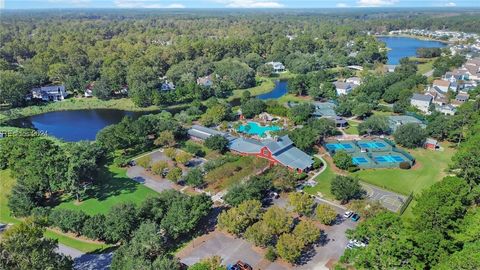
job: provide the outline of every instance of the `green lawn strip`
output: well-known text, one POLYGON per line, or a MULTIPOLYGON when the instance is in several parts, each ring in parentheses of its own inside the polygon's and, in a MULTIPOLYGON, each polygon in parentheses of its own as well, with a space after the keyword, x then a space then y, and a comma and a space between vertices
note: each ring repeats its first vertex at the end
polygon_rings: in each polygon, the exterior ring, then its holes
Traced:
MULTIPOLYGON (((8 206, 8 196, 16 181, 10 176, 10 170, 0 170, 0 223, 9 223, 16 224, 22 221, 11 216, 10 210, 8 206)), ((90 252, 107 247, 110 245, 88 242, 55 232, 50 230, 45 230, 45 236, 49 238, 56 239, 62 244, 79 250, 85 252, 90 252)))
POLYGON ((423 149, 410 150, 411 154, 416 158, 418 167, 409 170, 393 169, 375 169, 361 170, 352 174, 359 177, 365 182, 396 192, 407 195, 413 192, 417 194, 421 191, 439 181, 446 175, 445 172, 453 154, 455 151, 444 143, 444 151, 435 151, 423 149))
POLYGON ((241 98, 243 93, 246 91, 250 92, 252 96, 255 96, 266 93, 272 90, 275 86, 274 81, 275 79, 270 78, 266 77, 258 77, 257 80, 260 81, 260 84, 256 86, 250 88, 242 89, 238 89, 233 91, 233 95, 228 98, 228 100, 232 100, 237 98, 241 98))
POLYGON ((81 210, 90 215, 102 213, 103 214, 107 213, 111 207, 117 204, 125 202, 132 202, 138 204, 143 201, 148 197, 157 196, 157 192, 145 186, 130 179, 126 174, 126 169, 118 167, 114 165, 110 165, 110 166, 103 168, 99 174, 98 181, 94 189, 88 192, 88 198, 78 204, 73 198, 69 198, 56 207, 67 209, 81 210))
POLYGON ((352 135, 358 135, 359 133, 358 129, 358 125, 359 123, 354 121, 348 120, 348 126, 345 130, 344 129, 345 133, 352 135))
POLYGON ((281 104, 289 102, 305 102, 312 101, 311 97, 307 96, 300 97, 293 94, 287 94, 275 100, 281 104))
POLYGON ((335 200, 334 196, 331 193, 331 183, 335 175, 331 168, 330 163, 325 170, 324 172, 323 172, 314 179, 318 183, 313 187, 305 187, 304 190, 307 193, 313 195, 321 195, 323 198, 331 200, 335 200))

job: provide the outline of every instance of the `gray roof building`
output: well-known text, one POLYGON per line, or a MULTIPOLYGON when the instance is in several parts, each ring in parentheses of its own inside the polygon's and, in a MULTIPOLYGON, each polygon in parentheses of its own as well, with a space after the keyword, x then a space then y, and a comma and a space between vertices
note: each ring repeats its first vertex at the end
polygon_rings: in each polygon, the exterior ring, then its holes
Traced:
POLYGON ((196 139, 204 140, 211 136, 218 135, 222 136, 226 138, 230 141, 231 141, 237 138, 233 136, 228 133, 223 132, 210 128, 198 125, 193 125, 187 132, 187 134, 191 137, 198 138, 196 139))
POLYGON ((426 126, 422 121, 414 117, 406 115, 402 115, 398 116, 390 116, 388 117, 389 123, 389 125, 391 132, 395 132, 395 131, 399 126, 410 123, 414 123, 418 124, 423 128, 427 127, 426 126))
POLYGON ((432 96, 428 95, 419 94, 415 93, 414 95, 413 93, 412 99, 415 100, 423 101, 427 102, 431 102, 432 100, 432 96))

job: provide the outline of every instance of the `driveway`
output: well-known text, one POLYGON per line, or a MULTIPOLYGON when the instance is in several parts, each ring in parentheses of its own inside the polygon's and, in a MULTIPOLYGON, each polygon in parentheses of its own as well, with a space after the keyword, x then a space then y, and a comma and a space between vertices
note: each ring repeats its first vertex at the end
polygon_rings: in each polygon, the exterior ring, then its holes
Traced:
POLYGON ((202 236, 196 239, 178 253, 177 256, 181 261, 189 266, 203 259, 216 255, 220 256, 223 260, 222 263, 226 265, 235 263, 240 260, 249 264, 255 269, 262 269, 283 270, 289 268, 278 263, 272 263, 264 259, 264 254, 257 248, 245 240, 240 238, 235 238, 218 231, 213 232, 202 236))
POLYGON ((393 212, 398 213, 404 203, 406 202, 407 198, 406 196, 396 193, 391 191, 385 190, 376 186, 368 184, 361 182, 362 187, 367 191, 367 195, 370 200, 379 201, 384 207, 393 212))
POLYGON ((160 193, 160 192, 171 189, 174 189, 175 185, 170 181, 166 179, 161 178, 160 176, 154 175, 146 171, 143 167, 139 166, 132 166, 127 169, 127 176, 133 180, 146 186, 160 193))
POLYGON ((110 269, 111 262, 113 257, 113 252, 96 254, 86 254, 80 251, 62 244, 58 244, 58 248, 56 250, 57 253, 65 255, 70 256, 74 261, 73 269, 80 270, 105 270, 110 269))

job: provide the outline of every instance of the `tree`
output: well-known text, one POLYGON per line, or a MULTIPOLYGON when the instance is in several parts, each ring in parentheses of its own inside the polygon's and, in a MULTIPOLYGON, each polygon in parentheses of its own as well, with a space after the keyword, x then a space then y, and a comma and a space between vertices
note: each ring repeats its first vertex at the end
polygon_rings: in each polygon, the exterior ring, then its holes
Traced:
POLYGON ((280 236, 276 245, 277 252, 280 257, 291 263, 295 262, 300 258, 302 251, 304 247, 304 243, 298 238, 294 235, 289 233, 287 233, 280 236))
POLYGON ((28 88, 28 84, 25 77, 21 73, 10 70, 0 70, 0 104, 10 104, 15 107, 21 105, 24 101, 24 99, 29 90, 28 88))
POLYGON ((277 206, 269 207, 262 217, 262 222, 264 222, 269 229, 272 234, 277 235, 288 232, 290 229, 293 222, 293 219, 288 212, 284 209, 277 206))
POLYGON ((320 221, 322 224, 329 225, 333 224, 337 218, 337 213, 331 206, 324 204, 319 204, 316 209, 316 219, 320 221))
POLYGON ((219 256, 213 256, 208 258, 207 258, 195 264, 194 264, 187 269, 191 270, 226 270, 226 269, 222 264, 222 258, 219 256))
POLYGON ((182 169, 178 167, 173 167, 175 168, 170 169, 166 176, 166 178, 173 182, 177 182, 182 179, 181 178, 183 174, 183 173, 182 169))
POLYGON ((261 201, 267 194, 272 187, 272 183, 269 179, 261 177, 251 177, 248 181, 235 185, 229 189, 227 194, 224 197, 225 202, 230 205, 236 206, 247 200, 257 200, 261 201))
POLYGON ((191 169, 188 173, 185 178, 185 182, 189 185, 196 187, 199 187, 203 185, 204 183, 204 178, 202 169, 198 168, 191 169))
POLYGON ((388 134, 389 130, 390 130, 388 120, 388 118, 384 116, 379 116, 373 115, 358 125, 358 130, 361 135, 365 134, 369 134, 369 135, 373 134, 377 135, 388 134))
POLYGON ((242 103, 241 108, 242 114, 244 117, 249 118, 253 118, 254 116, 259 114, 265 111, 266 107, 265 103, 262 100, 258 99, 250 99, 242 103))
POLYGON ((228 119, 231 112, 230 113, 230 108, 223 104, 217 104, 210 107, 208 107, 207 111, 201 116, 200 121, 203 124, 207 126, 217 125, 223 121, 228 119))
POLYGON ((150 166, 152 159, 150 155, 146 155, 141 157, 136 160, 136 164, 140 166, 145 168, 146 169, 150 168, 150 166))
POLYGON ((312 104, 308 103, 302 103, 291 108, 290 113, 290 118, 297 124, 301 124, 305 122, 309 119, 311 115, 314 111, 314 107, 312 104))
POLYGON ((302 242, 304 246, 312 244, 316 242, 319 238, 321 234, 321 231, 313 221, 306 219, 308 220, 301 220, 295 227, 292 233, 298 239, 302 242))
POLYGON ((337 200, 341 200, 342 203, 347 202, 352 199, 358 199, 362 198, 365 194, 365 192, 362 188, 359 182, 359 179, 353 177, 336 175, 331 184, 331 191, 337 200))
POLYGON ((138 226, 137 211, 133 203, 122 203, 116 205, 112 207, 106 216, 105 227, 105 239, 110 243, 115 243, 119 241, 124 243, 130 239, 132 233, 138 226))
POLYGON ((220 135, 209 136, 205 141, 205 146, 209 148, 210 149, 219 151, 220 153, 224 153, 227 149, 228 143, 229 143, 227 139, 224 137, 220 135))
POLYGON ((158 136, 155 140, 154 143, 156 146, 171 147, 175 145, 176 144, 175 137, 172 131, 168 130, 167 130, 160 132, 158 136))
POLYGON ((272 75, 273 71, 273 66, 269 64, 262 64, 264 65, 260 65, 257 69, 257 73, 261 76, 263 76, 268 77, 272 75))
POLYGON ((472 187, 476 184, 480 183, 480 161, 478 158, 480 155, 480 148, 478 147, 480 143, 480 134, 475 134, 467 139, 464 143, 461 144, 457 152, 453 155, 451 169, 453 171, 470 183, 472 187))
POLYGON ((113 92, 111 87, 107 81, 105 79, 101 78, 99 79, 101 80, 96 81, 93 87, 93 91, 92 91, 94 96, 102 100, 106 100, 112 97, 112 92, 113 92))
POLYGON ((261 202, 254 200, 248 200, 243 202, 238 206, 230 209, 221 213, 218 218, 218 224, 219 228, 227 231, 236 235, 239 235, 245 231, 246 229, 260 218, 262 212, 261 209, 261 202))
POLYGON ((140 266, 149 267, 156 258, 161 257, 165 254, 165 250, 166 240, 159 227, 155 223, 149 222, 145 222, 140 225, 138 229, 134 232, 131 240, 126 244, 121 246, 114 254, 111 267, 113 269, 131 269, 140 268, 140 266))
POLYGON ((409 148, 422 147, 426 139, 427 135, 424 129, 419 125, 415 123, 407 123, 407 124, 399 126, 394 133, 395 142, 405 147, 409 148))
POLYGON ((164 149, 164 152, 166 156, 172 160, 175 160, 175 158, 177 154, 177 150, 174 148, 168 148, 164 149))
POLYGON ((347 170, 349 168, 354 166, 351 155, 346 152, 347 151, 340 150, 335 153, 333 157, 334 164, 339 168, 343 170, 347 170))
POLYGON ((304 215, 309 216, 313 210, 315 203, 314 199, 308 194, 304 193, 295 192, 289 194, 288 199, 289 205, 293 207, 294 211, 300 214, 304 215))
POLYGON ((372 108, 370 104, 363 102, 359 102, 353 107, 352 112, 353 114, 362 119, 371 114, 371 112, 372 108))
POLYGON ((256 70, 264 61, 262 57, 256 53, 250 53, 245 56, 245 63, 253 69, 256 70))
POLYGON ((103 240, 104 238, 105 230, 105 226, 104 225, 106 220, 105 215, 101 214, 96 214, 86 219, 83 225, 82 231, 82 235, 83 235, 91 239, 97 240, 98 239, 103 240))
POLYGON ((258 221, 260 222, 255 223, 251 226, 247 228, 244 235, 247 240, 251 241, 254 245, 264 247, 268 246, 273 241, 274 235, 266 223, 262 221, 258 221))
POLYGON ((57 241, 44 237, 44 229, 30 219, 15 225, 3 233, 0 245, 0 268, 5 269, 20 269, 24 270, 33 269, 58 269, 62 270, 72 269, 72 260, 68 257, 56 253, 57 246, 57 241))
POLYGON ((175 160, 180 163, 185 165, 186 164, 192 159, 192 155, 186 152, 182 151, 180 151, 180 152, 176 154, 175 160))
POLYGON ((164 171, 164 170, 168 168, 169 166, 167 162, 165 161, 158 161, 154 163, 153 163, 151 167, 152 172, 160 176, 164 176, 162 175, 164 171))
POLYGON ((49 220, 52 225, 59 228, 64 232, 72 232, 78 235, 81 234, 84 224, 88 217, 84 212, 66 209, 55 209, 50 213, 49 220))
POLYGON ((307 127, 299 128, 295 129, 290 132, 289 136, 295 144, 295 146, 296 146, 302 150, 307 151, 311 150, 312 148, 319 139, 320 136, 316 130, 310 127, 306 126, 307 127))

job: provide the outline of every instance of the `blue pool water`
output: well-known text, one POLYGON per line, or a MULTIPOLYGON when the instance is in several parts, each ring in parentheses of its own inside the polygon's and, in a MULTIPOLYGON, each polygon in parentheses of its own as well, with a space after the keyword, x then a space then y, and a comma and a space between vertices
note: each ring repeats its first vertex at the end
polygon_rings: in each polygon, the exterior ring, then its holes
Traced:
POLYGON ((326 144, 326 148, 332 151, 333 150, 344 150, 351 149, 354 147, 350 144, 346 143, 333 143, 329 144, 326 144))
POLYGON ((366 142, 362 143, 358 143, 358 145, 362 148, 367 149, 371 149, 384 148, 387 146, 383 143, 379 142, 366 142))
POLYGON ((362 157, 354 157, 353 156, 352 161, 355 165, 366 164, 364 163, 369 163, 369 162, 366 158, 362 157))
POLYGON ((401 156, 391 155, 382 155, 384 156, 379 156, 373 157, 374 160, 379 163, 396 163, 405 161, 401 156))
POLYGON ((403 37, 379 37, 378 39, 386 44, 387 48, 391 49, 387 53, 388 60, 387 63, 391 65, 398 65, 401 58, 416 56, 416 50, 419 48, 442 48, 446 46, 446 44, 441 42, 436 41, 422 40, 413 38, 403 37))
POLYGON ((243 125, 238 128, 238 132, 246 133, 250 135, 257 135, 263 137, 267 131, 277 131, 281 129, 280 127, 276 126, 262 126, 256 122, 248 122, 247 125, 243 125))
POLYGON ((272 99, 276 99, 288 93, 288 82, 284 80, 282 81, 277 81, 275 82, 275 86, 271 91, 264 94, 258 95, 256 98, 263 100, 272 99))

